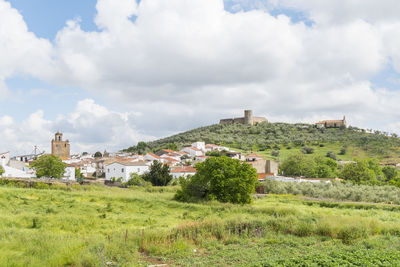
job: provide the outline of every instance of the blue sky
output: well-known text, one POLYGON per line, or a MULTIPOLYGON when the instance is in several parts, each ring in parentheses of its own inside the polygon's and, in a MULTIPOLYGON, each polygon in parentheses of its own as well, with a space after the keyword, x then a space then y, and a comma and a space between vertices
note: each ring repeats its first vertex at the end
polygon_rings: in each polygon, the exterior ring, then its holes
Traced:
POLYGON ((327 0, 324 5, 315 0, 203 0, 183 1, 142 0, 137 7, 134 0, 63 0, 0 0, 0 16, 6 18, 0 25, 0 58, 0 121, 1 131, 0 150, 20 151, 35 144, 46 146, 54 130, 61 130, 74 141, 74 151, 101 149, 118 150, 141 140, 148 140, 193 128, 218 122, 221 117, 241 115, 243 109, 252 108, 256 114, 266 116, 270 121, 307 122, 346 116, 352 125, 400 133, 400 116, 397 111, 397 104, 400 99, 400 54, 397 49, 400 45, 400 4, 396 1, 359 0, 345 1, 327 0), (30 35, 20 24, 19 15, 23 16, 23 22, 34 35, 30 35), (8 89, 7 95, 2 88, 2 80, 8 89), (98 14, 99 29, 94 22, 98 14), (105 131, 99 136, 98 129, 105 131), (56 34, 61 38, 56 42, 56 34))

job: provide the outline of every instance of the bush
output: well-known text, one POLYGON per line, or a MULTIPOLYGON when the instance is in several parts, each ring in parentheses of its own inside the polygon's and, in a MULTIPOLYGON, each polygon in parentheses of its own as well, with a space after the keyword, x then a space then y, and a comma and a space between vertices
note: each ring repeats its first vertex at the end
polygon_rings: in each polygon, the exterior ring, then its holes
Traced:
POLYGON ((132 173, 130 176, 130 178, 126 183, 122 184, 127 187, 132 186, 147 186, 152 183, 150 183, 144 180, 140 175, 136 173, 132 173))
POLYGON ((357 183, 366 184, 373 184, 377 183, 377 176, 373 166, 374 164, 370 164, 370 160, 362 160, 356 159, 355 162, 347 164, 344 166, 340 176, 342 179, 352 181, 357 183))
POLYGON ((326 157, 330 158, 334 160, 336 160, 336 154, 334 152, 330 151, 328 153, 327 151, 326 157))
POLYGON ((181 201, 217 200, 221 202, 227 202, 244 204, 252 202, 251 194, 255 191, 255 185, 257 181, 257 171, 247 163, 224 156, 221 157, 212 157, 203 162, 196 165, 197 173, 193 176, 186 179, 181 179, 181 189, 175 194, 175 199, 181 201))
POLYGON ((312 154, 314 152, 314 148, 312 147, 304 146, 301 151, 302 151, 303 154, 312 154))
POLYGON ((280 151, 274 150, 272 151, 271 152, 271 156, 275 157, 279 157, 280 153, 280 151))

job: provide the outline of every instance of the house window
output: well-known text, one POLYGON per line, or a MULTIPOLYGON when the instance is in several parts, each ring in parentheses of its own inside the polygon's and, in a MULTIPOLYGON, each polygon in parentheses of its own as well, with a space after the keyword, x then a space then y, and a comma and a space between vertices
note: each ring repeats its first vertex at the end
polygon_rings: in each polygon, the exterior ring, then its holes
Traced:
POLYGON ((107 169, 108 173, 110 173, 110 169, 109 168, 107 169))
POLYGON ((121 172, 124 172, 124 169, 122 167, 121 172))

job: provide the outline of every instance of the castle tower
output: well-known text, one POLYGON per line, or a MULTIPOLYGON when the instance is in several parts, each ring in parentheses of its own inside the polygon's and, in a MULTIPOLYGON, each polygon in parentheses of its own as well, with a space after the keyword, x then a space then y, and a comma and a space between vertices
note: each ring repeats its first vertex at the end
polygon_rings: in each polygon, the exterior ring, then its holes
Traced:
POLYGON ((51 142, 52 150, 52 155, 54 155, 59 157, 63 159, 67 159, 70 158, 70 145, 68 140, 64 141, 63 140, 62 138, 63 134, 59 132, 58 131, 55 135, 55 140, 54 138, 51 142))
POLYGON ((249 125, 253 125, 253 117, 252 110, 245 110, 244 113, 244 124, 249 125))

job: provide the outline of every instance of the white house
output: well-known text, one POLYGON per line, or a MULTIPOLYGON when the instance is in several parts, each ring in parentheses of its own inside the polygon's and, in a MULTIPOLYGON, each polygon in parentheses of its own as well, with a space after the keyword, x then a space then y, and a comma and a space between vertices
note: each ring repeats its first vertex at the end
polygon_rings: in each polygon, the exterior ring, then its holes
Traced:
POLYGON ((195 147, 186 147, 181 150, 187 153, 192 157, 200 156, 204 155, 204 152, 202 150, 195 147))
POLYGON ((6 153, 1 153, 0 156, 0 165, 4 166, 9 164, 10 158, 10 153, 8 152, 4 152, 6 153))
POLYGON ((143 161, 139 161, 137 162, 114 162, 106 165, 105 170, 105 176, 106 180, 112 180, 112 178, 118 179, 118 178, 122 177, 122 182, 126 182, 130 179, 130 175, 133 173, 137 173, 137 174, 141 175, 149 171, 149 167, 147 163, 143 161))
POLYGON ((65 169, 64 178, 71 181, 74 181, 76 177, 75 176, 75 167, 73 166, 67 166, 65 169))
POLYGON ((220 151, 218 152, 225 151, 229 151, 229 148, 221 146, 219 146, 215 144, 209 144, 205 145, 206 152, 213 151, 220 151))
POLYGON ((19 178, 31 178, 34 176, 30 174, 29 174, 25 171, 13 168, 8 166, 2 165, 3 168, 5 172, 2 176, 4 177, 19 178))
POLYGON ((191 146, 201 150, 205 152, 206 151, 205 142, 196 142, 191 145, 191 146))
POLYGON ((210 157, 207 156, 196 156, 195 161, 195 163, 203 162, 208 158, 210 157))
POLYGON ((170 173, 173 177, 174 178, 185 177, 185 178, 190 175, 195 175, 196 173, 196 169, 190 166, 184 166, 179 168, 171 169, 170 173))

